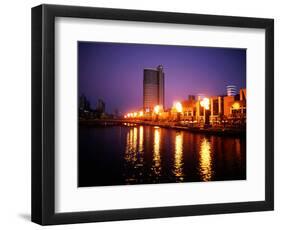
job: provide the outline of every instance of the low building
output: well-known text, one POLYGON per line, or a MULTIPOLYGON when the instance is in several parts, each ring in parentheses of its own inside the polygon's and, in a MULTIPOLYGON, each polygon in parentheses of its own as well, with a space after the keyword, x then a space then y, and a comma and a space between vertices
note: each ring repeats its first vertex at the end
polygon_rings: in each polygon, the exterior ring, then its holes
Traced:
POLYGON ((214 96, 210 98, 210 123, 213 124, 220 124, 223 118, 224 112, 224 101, 222 96, 214 96))
MULTIPOLYGON (((239 94, 233 95, 223 95, 206 97, 202 98, 189 95, 187 99, 180 102, 175 102, 173 106, 169 109, 163 109, 163 107, 159 105, 156 105, 151 113, 146 113, 144 112, 142 116, 138 117, 138 119, 147 120, 155 120, 163 122, 179 122, 185 125, 207 126, 234 126, 239 125, 239 127, 245 127, 246 121, 246 89, 244 88, 239 90, 239 94)), ((132 116, 128 116, 129 118, 132 116)))
POLYGON ((183 120, 188 122, 191 123, 195 120, 196 120, 196 103, 195 96, 191 95, 189 95, 187 100, 182 101, 183 113, 183 120))
POLYGON ((246 123, 246 89, 240 89, 239 94, 238 94, 234 96, 228 96, 224 97, 224 119, 231 123, 246 123))

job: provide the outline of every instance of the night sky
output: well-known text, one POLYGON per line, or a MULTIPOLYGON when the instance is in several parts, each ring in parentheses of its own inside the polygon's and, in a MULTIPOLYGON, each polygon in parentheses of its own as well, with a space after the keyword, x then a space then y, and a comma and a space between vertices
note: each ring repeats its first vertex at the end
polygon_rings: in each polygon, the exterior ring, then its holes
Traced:
POLYGON ((157 45, 87 42, 78 42, 78 71, 79 95, 84 94, 90 102, 93 109, 94 109, 99 98, 103 99, 106 104, 106 113, 113 113, 115 109, 122 113, 138 110, 142 108, 143 82, 143 68, 155 68, 160 64, 164 66, 165 80, 165 105, 167 109, 172 106, 173 101, 186 99, 189 94, 203 94, 207 96, 226 94, 226 85, 236 85, 238 90, 246 87, 246 49, 196 47, 157 45))

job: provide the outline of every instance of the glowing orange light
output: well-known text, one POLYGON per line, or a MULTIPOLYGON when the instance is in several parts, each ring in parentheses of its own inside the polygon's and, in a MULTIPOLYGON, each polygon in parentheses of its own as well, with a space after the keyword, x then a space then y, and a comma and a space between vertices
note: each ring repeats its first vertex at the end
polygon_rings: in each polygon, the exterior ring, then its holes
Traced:
POLYGON ((182 104, 179 102, 174 102, 174 105, 173 105, 177 112, 180 113, 183 111, 182 104))
POLYGON ((134 112, 133 115, 135 118, 137 116, 137 112, 134 112))
POLYGON ((204 98, 200 101, 200 105, 206 109, 207 110, 209 110, 210 101, 209 98, 204 98))
POLYGON ((124 118, 127 118, 127 115, 125 115, 124 118))
POLYGON ((240 108, 240 104, 237 102, 236 102, 232 105, 233 109, 238 110, 240 108))
POLYGON ((160 110, 160 106, 158 105, 157 104, 154 108, 154 112, 157 114, 159 114, 160 110))
POLYGON ((143 115, 143 111, 140 111, 139 114, 140 117, 144 116, 143 115))

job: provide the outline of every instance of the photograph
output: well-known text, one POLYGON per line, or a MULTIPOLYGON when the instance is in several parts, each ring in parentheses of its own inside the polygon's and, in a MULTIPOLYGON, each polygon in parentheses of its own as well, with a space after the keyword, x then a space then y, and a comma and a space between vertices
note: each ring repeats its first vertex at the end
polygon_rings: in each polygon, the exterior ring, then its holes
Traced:
MULTIPOLYGON (((33 6, 31 10, 31 95, 31 119, 26 119, 31 122, 31 163, 31 203, 31 221, 40 225, 78 224, 94 222, 109 222, 158 218, 171 218, 188 216, 199 220, 196 226, 205 221, 200 221, 206 214, 215 223, 218 214, 240 213, 244 227, 245 219, 251 229, 253 222, 249 217, 249 212, 260 212, 251 215, 255 221, 258 215, 271 215, 262 211, 275 211, 274 190, 274 135, 275 131, 274 108, 275 101, 274 92, 274 26, 276 19, 262 11, 241 12, 238 17, 235 11, 224 12, 205 14, 191 7, 181 7, 179 11, 165 11, 174 7, 154 6, 151 2, 145 7, 141 8, 124 5, 118 8, 93 6, 44 4, 33 6)), ((10 108, 5 114, 19 116, 13 109, 15 100, 7 99, 10 108)), ((268 220, 257 224, 267 226, 268 220)))
POLYGON ((180 183, 218 181, 246 180, 246 101, 247 97, 246 88, 246 58, 247 50, 242 48, 181 46, 176 45, 117 43, 86 41, 77 41, 78 64, 78 99, 78 187, 157 184, 162 183, 180 183))

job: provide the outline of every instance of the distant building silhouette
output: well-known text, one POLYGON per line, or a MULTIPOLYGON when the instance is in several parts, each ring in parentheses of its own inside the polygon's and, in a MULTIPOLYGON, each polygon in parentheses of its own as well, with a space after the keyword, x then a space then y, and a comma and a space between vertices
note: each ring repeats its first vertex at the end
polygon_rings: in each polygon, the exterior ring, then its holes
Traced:
POLYGON ((82 111, 90 111, 91 109, 90 103, 87 99, 83 93, 79 98, 79 110, 82 111))
POLYGON ((100 114, 105 113, 105 103, 102 99, 98 99, 97 106, 96 108, 97 112, 102 113, 100 114))

